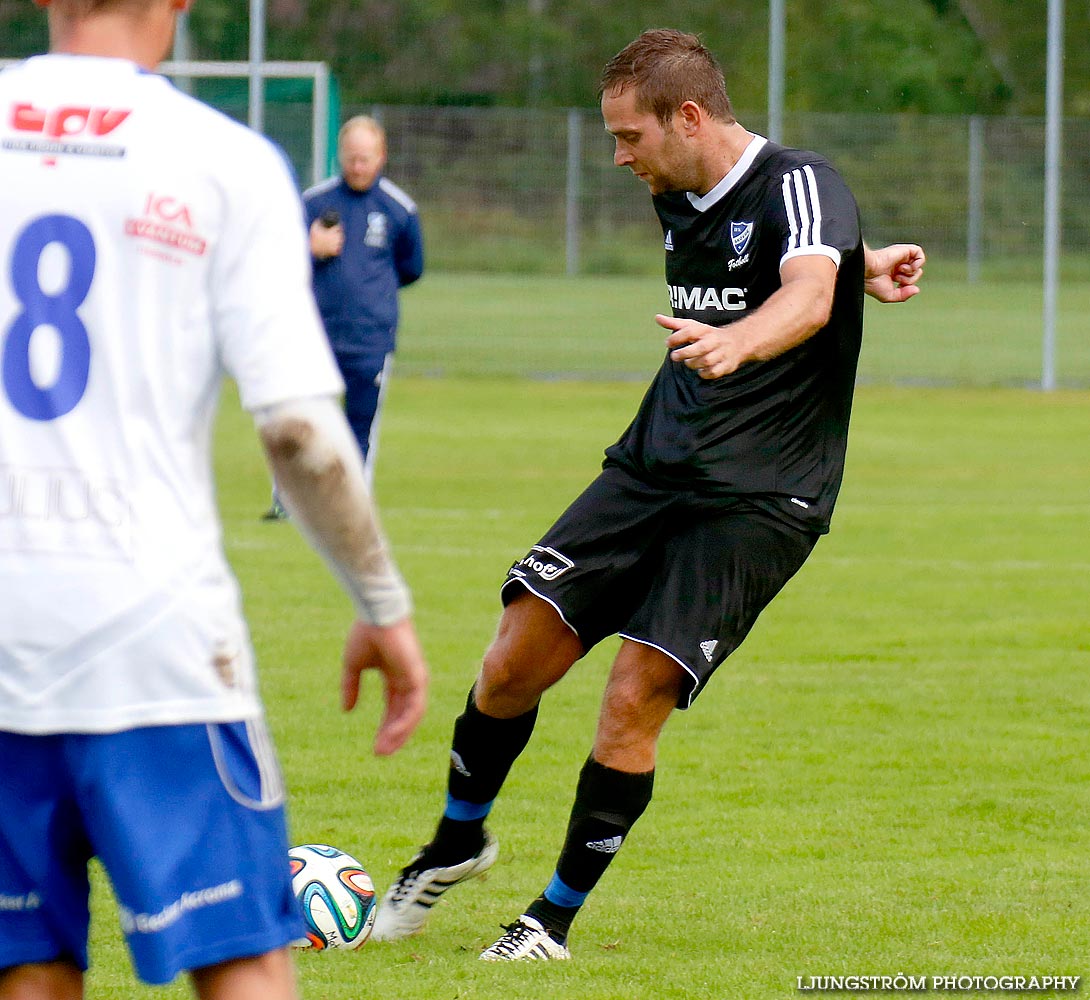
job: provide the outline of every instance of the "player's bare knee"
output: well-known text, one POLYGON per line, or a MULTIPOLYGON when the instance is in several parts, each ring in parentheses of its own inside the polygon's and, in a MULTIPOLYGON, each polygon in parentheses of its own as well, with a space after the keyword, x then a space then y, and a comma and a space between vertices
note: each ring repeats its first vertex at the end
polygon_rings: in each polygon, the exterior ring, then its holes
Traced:
POLYGON ((266 953, 233 960, 192 970, 191 979, 196 993, 200 1000, 298 1000, 298 992, 290 955, 286 949, 276 949, 266 953))
POLYGON ((528 711, 536 705, 540 697, 539 682, 532 674, 531 665, 520 659, 510 655, 510 650, 501 643, 494 641, 483 657, 482 669, 474 688, 476 705, 484 714, 498 717, 508 717, 528 711))
POLYGON ((0 971, 0 1000, 83 1000, 83 976, 79 969, 66 961, 44 963, 18 966, 0 971))
POLYGON ((667 670, 642 673, 629 671, 615 672, 608 682, 599 722, 597 741, 602 744, 620 744, 629 743, 652 746, 677 704, 680 679, 667 670))
POLYGON ((669 714, 669 710, 663 712, 661 703, 642 701, 635 697, 627 698, 610 697, 604 704, 599 721, 597 739, 602 742, 615 743, 654 744, 669 714))
POLYGON ((536 706, 542 694, 561 679, 582 654, 582 648, 572 636, 556 643, 544 637, 540 644, 525 641, 525 637, 517 637, 509 643, 502 634, 490 646, 484 657, 481 671, 476 683, 476 704, 483 713, 500 717, 510 717, 528 711, 536 706))
POLYGON ((637 773, 651 770, 655 767, 658 738, 661 731, 661 724, 648 726, 638 724, 644 720, 611 715, 603 711, 595 736, 593 747, 593 758, 604 766, 631 773, 637 773))
POLYGON ((616 675, 611 676, 607 688, 607 699, 616 711, 638 716, 646 715, 652 706, 664 706, 666 712, 676 704, 680 685, 680 673, 662 672, 616 675))

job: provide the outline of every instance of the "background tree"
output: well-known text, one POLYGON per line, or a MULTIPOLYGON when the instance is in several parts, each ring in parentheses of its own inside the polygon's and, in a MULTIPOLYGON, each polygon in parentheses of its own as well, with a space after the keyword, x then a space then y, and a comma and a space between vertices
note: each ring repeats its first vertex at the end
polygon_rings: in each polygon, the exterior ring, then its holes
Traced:
MULTIPOLYGON (((1044 113, 1046 84, 1047 0, 1020 0, 1016 4, 1005 0, 931 0, 934 5, 956 7, 979 40, 989 62, 999 74, 1010 93, 1009 110, 1017 114, 1040 115, 1044 113)), ((1085 43, 1090 27, 1090 4, 1085 0, 1067 0, 1065 7, 1065 108, 1068 114, 1090 115, 1090 54, 1085 43)))
MULTIPOLYGON (((743 114, 763 111, 767 103, 768 4, 724 4, 716 0, 675 0, 666 12, 657 0, 408 0, 268 0, 267 48, 270 58, 328 61, 348 103, 488 104, 590 107, 595 101, 598 73, 603 62, 641 29, 668 24, 700 33, 723 62, 733 100, 743 114)), ((787 111, 1042 114, 1044 109, 1047 0, 835 0, 821 5, 808 0, 787 0, 788 27, 787 111)), ((190 17, 192 52, 202 59, 246 59, 248 52, 248 12, 241 0, 198 0, 190 17)), ((1066 110, 1074 114, 1090 114, 1090 50, 1081 42, 1090 32, 1090 0, 1067 0, 1066 110)), ((28 0, 0 0, 0 54, 19 57, 41 50, 46 43, 45 16, 28 0)))

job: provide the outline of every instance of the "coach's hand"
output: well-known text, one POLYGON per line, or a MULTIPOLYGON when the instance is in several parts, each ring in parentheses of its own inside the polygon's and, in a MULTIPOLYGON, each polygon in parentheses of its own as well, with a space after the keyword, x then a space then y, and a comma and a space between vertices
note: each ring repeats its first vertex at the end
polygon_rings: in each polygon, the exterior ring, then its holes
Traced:
POLYGON ((385 708, 374 742, 374 752, 378 755, 390 755, 405 744, 423 717, 427 701, 428 670, 411 618, 406 618, 392 625, 381 627, 356 620, 350 629, 344 649, 342 679, 342 708, 349 712, 358 702, 361 675, 365 670, 374 669, 382 673, 385 708))
POLYGON ((316 219, 311 225, 309 231, 309 238, 311 254, 316 260, 321 260, 339 256, 343 249, 345 238, 345 232, 342 225, 327 226, 320 219, 316 219))

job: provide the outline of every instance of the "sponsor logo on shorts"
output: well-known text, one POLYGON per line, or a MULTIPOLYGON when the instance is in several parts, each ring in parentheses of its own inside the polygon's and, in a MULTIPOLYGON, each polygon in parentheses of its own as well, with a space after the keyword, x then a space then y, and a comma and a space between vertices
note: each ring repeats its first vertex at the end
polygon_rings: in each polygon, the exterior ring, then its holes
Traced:
POLYGON ((621 847, 623 840, 623 836, 617 835, 612 837, 594 841, 590 841, 586 843, 586 847, 596 852, 607 854, 615 854, 621 847))
POLYGON ((535 545, 527 556, 515 565, 528 569, 540 576, 544 581, 553 581, 575 565, 572 561, 552 548, 535 545))
POLYGON ((710 663, 713 659, 713 655, 719 641, 713 639, 700 642, 700 648, 707 661, 710 663))
POLYGON ((37 893, 31 892, 24 895, 9 895, 0 893, 0 912, 21 912, 37 910, 41 905, 41 900, 37 893))
POLYGON ((186 913, 235 899, 243 895, 244 889, 241 881, 236 879, 215 886, 184 893, 181 897, 154 914, 136 913, 124 906, 119 906, 119 916, 123 932, 130 935, 135 933, 148 934, 160 932, 180 920, 186 913))

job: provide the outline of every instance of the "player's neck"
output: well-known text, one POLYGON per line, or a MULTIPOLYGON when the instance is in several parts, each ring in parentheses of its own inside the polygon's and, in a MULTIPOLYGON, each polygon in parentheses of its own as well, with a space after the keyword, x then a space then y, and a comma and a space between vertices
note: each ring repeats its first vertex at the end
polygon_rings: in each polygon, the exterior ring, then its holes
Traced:
POLYGON ((744 128, 740 123, 736 122, 729 125, 722 125, 718 131, 714 141, 710 144, 705 160, 704 178, 705 190, 694 192, 700 195, 706 194, 716 186, 736 165, 755 136, 744 128))
POLYGON ((68 17, 52 9, 49 23, 51 52, 65 54, 127 59, 149 70, 155 69, 168 52, 173 36, 173 17, 168 21, 161 18, 137 17, 126 11, 111 11, 83 17, 68 17))

